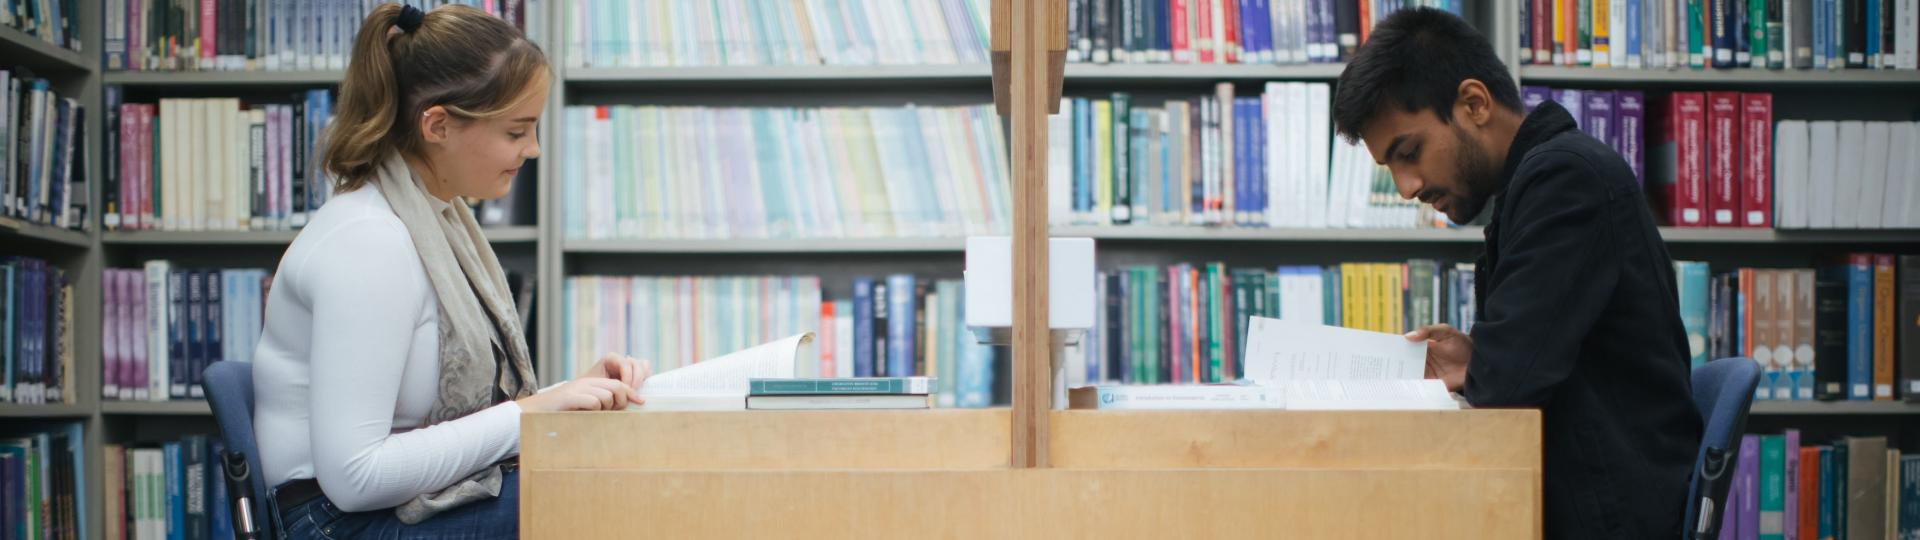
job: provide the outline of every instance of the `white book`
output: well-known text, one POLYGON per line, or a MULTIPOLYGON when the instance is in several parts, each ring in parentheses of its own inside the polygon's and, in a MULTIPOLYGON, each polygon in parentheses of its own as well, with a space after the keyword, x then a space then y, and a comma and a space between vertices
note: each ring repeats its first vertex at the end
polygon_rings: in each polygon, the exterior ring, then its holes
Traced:
POLYGON ((250 229, 251 205, 252 201, 251 158, 253 146, 251 136, 252 116, 250 111, 241 108, 238 99, 230 100, 229 138, 225 147, 229 184, 227 219, 228 228, 236 230, 250 229))
POLYGON ((1328 179, 1329 196, 1327 202, 1328 228, 1345 228, 1349 226, 1348 206, 1350 191, 1346 185, 1351 165, 1348 155, 1354 148, 1343 140, 1332 143, 1330 159, 1331 170, 1328 179))
POLYGON ((1621 69, 1630 67, 1628 63, 1628 34, 1627 27, 1629 23, 1628 19, 1627 0, 1605 0, 1609 2, 1608 8, 1609 40, 1609 63, 1612 68, 1621 69))
POLYGON ((1896 68, 1909 70, 1920 69, 1920 3, 1913 0, 1896 0, 1896 28, 1895 45, 1897 57, 1896 68))
POLYGON ((1349 211, 1349 226, 1355 228, 1377 227, 1380 221, 1371 215, 1372 206, 1369 201, 1372 179, 1377 166, 1364 141, 1357 141, 1350 148, 1348 159, 1351 163, 1349 167, 1349 176, 1347 180, 1349 211))
POLYGON ((1776 128, 1775 173, 1777 194, 1774 198, 1776 205, 1776 226, 1783 229, 1803 229, 1807 227, 1807 205, 1808 157, 1810 150, 1808 146, 1808 126, 1805 121, 1787 120, 1778 123, 1776 128))
POLYGON ((1319 229, 1328 227, 1328 197, 1329 151, 1332 141, 1330 113, 1330 85, 1323 83, 1308 83, 1306 96, 1307 118, 1306 131, 1304 135, 1307 155, 1304 160, 1306 167, 1304 182, 1309 186, 1306 197, 1309 227, 1319 229))
POLYGON ((1883 218, 1883 201, 1888 192, 1888 170, 1892 159, 1889 153, 1892 140, 1891 128, 1893 124, 1888 122, 1871 122, 1866 125, 1865 158, 1862 163, 1864 170, 1862 174, 1860 198, 1856 210, 1859 214, 1859 227, 1868 229, 1883 228, 1887 225, 1883 218))
POLYGON ((1299 228, 1311 226, 1311 214, 1310 173, 1305 165, 1310 157, 1309 143, 1308 91, 1305 83, 1292 82, 1270 86, 1270 93, 1274 92, 1283 115, 1269 124, 1270 130, 1277 127, 1284 145, 1277 151, 1279 165, 1268 170, 1281 169, 1284 176, 1282 189, 1274 192, 1286 194, 1284 204, 1269 204, 1285 210, 1284 222, 1287 227, 1299 228))
POLYGON ((1920 182, 1920 178, 1907 176, 1908 162, 1917 158, 1906 151, 1911 145, 1913 123, 1907 122, 1894 122, 1888 124, 1889 134, 1889 150, 1882 183, 1883 194, 1868 204, 1879 205, 1880 222, 1881 228, 1904 228, 1906 221, 1905 211, 1901 206, 1908 198, 1908 191, 1916 188, 1915 183, 1920 182))
POLYGON ((637 406, 630 405, 629 410, 652 411, 691 410, 745 410, 750 378, 795 378, 798 359, 811 355, 812 333, 803 333, 654 375, 646 380, 638 391, 645 403, 637 406))
POLYGON ((148 381, 147 391, 149 398, 155 401, 166 401, 169 395, 169 342, 172 319, 170 295, 170 283, 171 265, 166 261, 150 261, 145 264, 146 332, 147 341, 148 381))
MULTIPOLYGON (((1846 166, 1839 163, 1840 123, 1835 121, 1815 121, 1809 123, 1810 141, 1808 184, 1808 227, 1815 229, 1830 229, 1835 227, 1836 221, 1834 204, 1840 182, 1836 177, 1846 166)), ((1858 163, 1852 165, 1857 176, 1858 163)))
POLYGON ((1291 147, 1286 123, 1288 119, 1283 90, 1284 83, 1268 82, 1259 96, 1265 118, 1265 146, 1259 150, 1268 164, 1273 165, 1266 168, 1266 177, 1260 180, 1266 183, 1266 190, 1271 196, 1266 211, 1265 222, 1274 227, 1288 227, 1293 225, 1293 220, 1297 213, 1290 211, 1298 199, 1288 195, 1291 191, 1291 167, 1288 167, 1287 151, 1291 147))

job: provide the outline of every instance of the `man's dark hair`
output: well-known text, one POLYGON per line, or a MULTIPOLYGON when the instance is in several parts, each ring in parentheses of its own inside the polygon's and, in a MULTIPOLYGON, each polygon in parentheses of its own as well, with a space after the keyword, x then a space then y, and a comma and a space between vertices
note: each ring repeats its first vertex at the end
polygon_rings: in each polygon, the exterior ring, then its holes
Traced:
POLYGON ((1432 110, 1443 123, 1449 122, 1460 83, 1468 79, 1480 80, 1497 103, 1517 112, 1523 109, 1517 86, 1485 36, 1465 21, 1445 11, 1429 8, 1400 9, 1375 27, 1338 79, 1332 105, 1332 116, 1336 130, 1350 142, 1357 141, 1360 129, 1376 117, 1383 107, 1393 104, 1408 112, 1432 110))

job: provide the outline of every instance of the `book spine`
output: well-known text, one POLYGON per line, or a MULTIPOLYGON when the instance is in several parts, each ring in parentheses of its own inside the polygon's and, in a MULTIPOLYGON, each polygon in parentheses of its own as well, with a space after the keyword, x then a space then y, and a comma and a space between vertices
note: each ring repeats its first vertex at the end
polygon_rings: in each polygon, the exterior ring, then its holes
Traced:
POLYGON ((1766 62, 1765 67, 1769 69, 1783 69, 1786 65, 1787 51, 1785 40, 1784 0, 1764 0, 1766 16, 1765 20, 1766 62))
POLYGON ((1847 265, 1846 338, 1846 355, 1849 399, 1868 400, 1873 398, 1872 386, 1875 376, 1872 347, 1873 297, 1873 261, 1871 255, 1855 254, 1849 256, 1847 265))
POLYGON ((190 309, 186 272, 174 270, 167 277, 167 290, 163 298, 170 303, 167 325, 168 353, 165 357, 167 362, 166 397, 173 399, 184 399, 187 395, 187 372, 190 359, 189 344, 191 328, 190 324, 192 313, 190 309))
POLYGON ((203 323, 206 340, 201 364, 195 366, 192 376, 193 383, 190 389, 190 395, 197 399, 204 397, 204 372, 211 365, 231 358, 223 351, 230 337, 224 335, 227 326, 223 302, 223 278, 221 270, 210 270, 205 273, 205 299, 203 323))
MULTIPOLYGON (((1897 258, 1897 274, 1899 282, 1896 290, 1897 299, 1896 336, 1899 372, 1904 380, 1901 391, 1902 396, 1909 402, 1920 402, 1920 255, 1902 255, 1897 258)), ((1920 521, 1915 525, 1920 528, 1920 521)))
POLYGON ((1784 437, 1780 435, 1765 435, 1760 437, 1758 508, 1756 534, 1760 540, 1780 540, 1784 537, 1785 511, 1785 494, 1787 466, 1784 437))
POLYGON ((1615 125, 1618 142, 1616 148, 1629 165, 1641 187, 1645 188, 1645 130, 1646 108, 1644 92, 1636 90, 1623 90, 1614 92, 1616 97, 1615 112, 1617 120, 1615 125))
POLYGON ((1781 511, 1781 540, 1798 540, 1802 537, 1800 533, 1802 492, 1806 489, 1803 470, 1803 452, 1800 442, 1800 432, 1795 429, 1783 430, 1781 449, 1784 460, 1782 479, 1783 485, 1781 511))
POLYGON ((1743 435, 1741 441, 1737 461, 1734 488, 1738 493, 1737 501, 1729 494, 1729 507, 1736 525, 1736 539, 1752 539, 1759 538, 1760 469, 1760 437, 1755 435, 1743 435))
POLYGON ((875 303, 873 297, 875 284, 872 278, 856 277, 853 281, 853 302, 854 332, 853 371, 855 377, 871 377, 875 375, 875 351, 874 346, 877 342, 874 332, 875 326, 875 303))
MULTIPOLYGON (((102 206, 100 210, 103 227, 110 230, 122 228, 123 224, 121 199, 123 191, 121 178, 125 143, 123 139, 121 92, 121 86, 107 85, 102 88, 106 119, 102 133, 105 138, 102 148, 104 152, 101 197, 102 206)), ((5 112, 0 110, 0 122, 8 121, 5 112)), ((113 10, 109 7, 109 18, 113 16, 113 10)))
POLYGON ((1739 227, 1770 228, 1773 224, 1773 193, 1774 183, 1772 167, 1773 160, 1772 95, 1768 93, 1749 93, 1740 94, 1743 124, 1739 131, 1743 142, 1741 150, 1742 176, 1740 195, 1739 227))
POLYGON ((1894 256, 1885 254, 1877 254, 1873 259, 1872 332, 1873 400, 1895 400, 1894 382, 1896 362, 1894 351, 1895 323, 1893 319, 1895 299, 1895 273, 1894 256))
POLYGON ((1133 187, 1136 183, 1132 169, 1130 152, 1132 139, 1131 127, 1131 101, 1129 93, 1116 92, 1111 95, 1112 110, 1111 141, 1112 198, 1110 221, 1115 224, 1126 224, 1131 222, 1132 214, 1133 187))
MULTIPOLYGON (((884 330, 888 335, 885 349, 887 360, 886 376, 912 376, 914 367, 914 341, 915 283, 913 275, 897 274, 888 277, 887 294, 887 325, 884 330)), ((876 297, 876 306, 884 300, 876 297)))
POLYGON ((1848 326, 1848 314, 1850 269, 1844 265, 1820 268, 1816 280, 1816 303, 1814 343, 1816 398, 1824 400, 1847 399, 1849 395, 1848 326))
POLYGON ((1613 29, 1612 0, 1583 0, 1583 2, 1591 2, 1591 11, 1585 15, 1590 16, 1591 36, 1591 57, 1590 64, 1596 68, 1608 68, 1613 66, 1612 57, 1612 35, 1613 29))
POLYGON ((1682 227, 1703 227, 1707 225, 1707 134, 1708 128, 1706 95, 1698 92, 1676 92, 1669 95, 1673 101, 1674 139, 1676 143, 1676 154, 1674 192, 1671 197, 1674 225, 1682 227))
POLYGON ((1843 3, 1842 14, 1843 27, 1839 33, 1843 36, 1844 48, 1844 67, 1851 69, 1862 69, 1867 67, 1868 28, 1867 19, 1868 13, 1866 0, 1835 0, 1843 3))
POLYGON ((1716 227, 1728 227, 1737 225, 1736 215, 1740 208, 1740 156, 1739 152, 1740 136, 1740 102, 1738 92, 1710 92, 1708 96, 1708 122, 1707 129, 1709 158, 1707 164, 1707 176, 1709 184, 1707 206, 1710 218, 1709 225, 1716 227))

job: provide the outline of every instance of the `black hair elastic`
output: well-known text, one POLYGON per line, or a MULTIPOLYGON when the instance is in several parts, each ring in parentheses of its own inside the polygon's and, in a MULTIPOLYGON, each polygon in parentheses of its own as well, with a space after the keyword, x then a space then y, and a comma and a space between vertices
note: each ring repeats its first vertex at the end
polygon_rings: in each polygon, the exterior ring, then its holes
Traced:
POLYGON ((410 33, 414 32, 419 28, 422 23, 425 13, 418 8, 410 5, 404 5, 396 22, 396 26, 405 32, 410 33))

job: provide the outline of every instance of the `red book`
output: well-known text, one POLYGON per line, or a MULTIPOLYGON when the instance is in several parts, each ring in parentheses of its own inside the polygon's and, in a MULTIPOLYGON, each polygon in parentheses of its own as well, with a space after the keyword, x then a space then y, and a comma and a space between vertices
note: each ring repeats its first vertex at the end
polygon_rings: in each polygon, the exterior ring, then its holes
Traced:
POLYGON ((1577 65, 1578 37, 1578 28, 1579 0, 1558 0, 1559 6, 1558 12, 1563 30, 1562 50, 1563 54, 1561 65, 1577 65))
POLYGON ((1543 65, 1548 65, 1552 63, 1552 57, 1553 35, 1551 22, 1553 18, 1552 0, 1528 0, 1532 2, 1531 20, 1525 23, 1531 25, 1532 46, 1534 53, 1533 63, 1543 65))
POLYGON ((1216 33, 1216 37, 1225 41, 1221 48, 1225 53, 1224 63, 1236 63, 1240 62, 1241 44, 1241 25, 1239 7, 1240 0, 1218 0, 1222 6, 1223 19, 1221 23, 1221 31, 1216 33))
POLYGON ((1743 93, 1741 97, 1742 173, 1742 187, 1739 226, 1767 228, 1772 226, 1772 196, 1774 188, 1772 169, 1772 98, 1770 93, 1743 93))
POLYGON ((137 180, 138 152, 136 133, 139 123, 137 116, 140 105, 132 103, 119 104, 119 126, 111 126, 119 130, 118 140, 119 148, 115 149, 121 172, 119 200, 119 211, 122 216, 121 229, 134 230, 139 228, 139 203, 135 194, 137 190, 137 180))
POLYGON ((834 347, 837 342, 835 313, 834 304, 830 301, 821 301, 820 306, 820 317, 818 337, 820 355, 819 368, 816 377, 836 377, 836 355, 840 352, 834 347))
POLYGON ((158 228, 155 218, 154 191, 155 181, 154 174, 154 148, 153 126, 157 113, 157 104, 148 103, 141 105, 139 129, 140 143, 138 147, 139 175, 137 198, 140 202, 141 225, 142 229, 150 230, 158 228))
POLYGON ((1190 63, 1194 61, 1193 53, 1189 46, 1187 30, 1189 0, 1170 0, 1169 17, 1170 38, 1173 58, 1174 63, 1190 63))
POLYGON ((1706 96, 1699 92, 1674 92, 1669 95, 1668 102, 1666 144, 1672 147, 1674 169, 1671 173, 1667 196, 1670 223, 1677 227, 1702 227, 1706 225, 1706 96))
POLYGON ((1213 18, 1214 8, 1221 0, 1187 0, 1196 3, 1198 16, 1197 29, 1197 36, 1194 36, 1194 48, 1198 51, 1197 60, 1201 63, 1212 63, 1216 61, 1213 44, 1215 35, 1213 18))
POLYGON ((1708 92, 1707 120, 1708 149, 1707 174, 1708 186, 1707 195, 1708 225, 1714 227, 1730 227, 1739 225, 1741 180, 1740 129, 1740 94, 1736 92, 1708 92))
POLYGON ((1873 399, 1878 400, 1895 400, 1894 383, 1896 366, 1895 351, 1895 269, 1894 256, 1889 254, 1874 254, 1874 262, 1872 312, 1872 355, 1874 388, 1873 399))
MULTIPOLYGON (((216 25, 217 0, 201 0, 200 5, 200 22, 199 26, 200 34, 197 45, 200 58, 209 62, 216 57, 216 44, 217 40, 216 25)), ((211 69, 211 66, 203 66, 202 69, 211 69)))
POLYGON ((1373 24, 1373 19, 1371 11, 1372 0, 1334 0, 1337 1, 1353 1, 1357 2, 1358 9, 1359 43, 1364 45, 1370 35, 1370 29, 1373 24))

